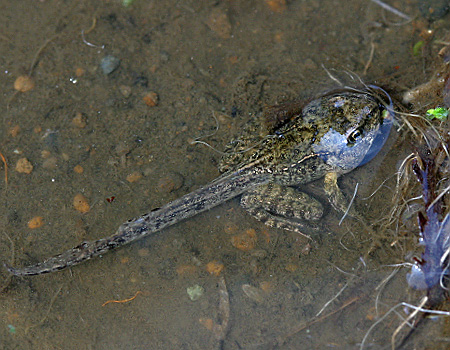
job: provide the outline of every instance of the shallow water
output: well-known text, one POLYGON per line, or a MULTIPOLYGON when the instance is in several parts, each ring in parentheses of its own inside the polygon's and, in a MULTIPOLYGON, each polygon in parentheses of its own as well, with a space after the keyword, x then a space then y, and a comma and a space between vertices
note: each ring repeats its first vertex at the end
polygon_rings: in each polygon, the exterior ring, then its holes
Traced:
MULTIPOLYGON (((213 133, 203 140, 220 150, 239 131, 249 114, 277 102, 308 97, 337 85, 327 75, 326 69, 351 83, 349 71, 367 81, 388 86, 397 93, 427 80, 433 69, 429 61, 412 55, 412 45, 419 40, 420 23, 392 24, 402 20, 366 1, 292 1, 285 8, 275 1, 135 1, 128 9, 114 1, 42 1, 0 2, 2 30, 0 38, 0 79, 2 88, 0 150, 9 164, 7 183, 1 175, 0 247, 2 260, 22 266, 66 250, 84 240, 92 240, 112 234, 122 222, 162 205, 216 178, 219 153, 190 140, 213 133), (31 73, 36 85, 31 91, 15 94, 13 86, 17 76, 31 73), (107 76, 102 73, 98 63, 108 54, 121 59, 118 69, 107 76), (85 195, 92 208, 84 215, 71 206, 76 193, 85 195), (34 167, 30 175, 15 171, 17 160, 26 157, 34 167), (148 106, 142 98, 149 92, 158 93, 158 106, 148 106), (36 216, 44 217, 43 227, 28 229, 27 222, 36 216), (79 112, 86 119, 86 126, 72 122, 79 112), (374 43, 373 63, 363 74, 374 43), (142 176, 131 182, 126 177, 136 172, 142 176), (85 169, 81 175, 73 170, 76 164, 85 169)), ((332 211, 325 217, 327 230, 312 243, 295 234, 265 227, 240 209, 237 199, 150 237, 66 271, 42 276, 9 279, 5 271, 1 272, 3 288, 0 305, 0 341, 4 349, 321 349, 325 348, 358 349, 370 328, 392 307, 402 302, 417 304, 423 294, 410 291, 405 280, 406 269, 395 270, 387 265, 405 262, 406 251, 396 245, 390 231, 377 231, 379 220, 389 212, 396 167, 411 150, 411 142, 401 134, 393 133, 385 150, 369 164, 341 179, 348 197, 359 183, 356 205, 373 225, 370 229, 347 218, 339 227, 340 216, 332 211), (223 263, 230 310, 229 325, 222 341, 207 327, 221 318, 218 284, 221 278, 207 273, 206 264, 215 260, 223 263), (232 237, 249 231, 257 233, 256 247, 246 252, 232 246, 232 237), (198 301, 190 301, 186 288, 200 284, 205 292, 198 301), (107 301, 129 299, 139 291, 135 299, 128 302, 103 304, 107 301), (387 179, 383 188, 368 198, 387 179)), ((365 349, 389 349, 392 334, 406 315, 402 306, 372 329, 365 342, 365 349)), ((417 348, 446 348, 449 336, 445 330, 447 318, 430 320, 411 340, 417 348)), ((412 16, 419 15, 413 1, 405 1, 401 10, 412 16)), ((310 185, 310 191, 320 193, 320 182, 310 185)))

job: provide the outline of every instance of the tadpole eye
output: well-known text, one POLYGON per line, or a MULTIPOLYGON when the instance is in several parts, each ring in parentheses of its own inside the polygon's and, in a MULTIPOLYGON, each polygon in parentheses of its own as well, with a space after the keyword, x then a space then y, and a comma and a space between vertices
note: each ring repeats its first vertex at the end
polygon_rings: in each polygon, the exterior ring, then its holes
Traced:
POLYGON ((362 131, 359 129, 355 129, 355 130, 351 132, 347 139, 349 145, 353 145, 357 140, 358 138, 362 137, 362 131))

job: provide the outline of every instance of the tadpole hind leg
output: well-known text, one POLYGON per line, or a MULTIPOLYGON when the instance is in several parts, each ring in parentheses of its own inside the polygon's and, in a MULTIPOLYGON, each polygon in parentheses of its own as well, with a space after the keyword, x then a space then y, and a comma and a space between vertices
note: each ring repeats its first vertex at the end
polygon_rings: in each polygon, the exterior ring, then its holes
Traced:
POLYGON ((319 202, 305 193, 291 187, 279 185, 274 183, 269 183, 257 187, 246 192, 241 198, 241 206, 257 219, 267 225, 272 227, 279 228, 295 232, 310 238, 306 232, 318 231, 320 228, 317 222, 323 215, 323 207, 319 202))

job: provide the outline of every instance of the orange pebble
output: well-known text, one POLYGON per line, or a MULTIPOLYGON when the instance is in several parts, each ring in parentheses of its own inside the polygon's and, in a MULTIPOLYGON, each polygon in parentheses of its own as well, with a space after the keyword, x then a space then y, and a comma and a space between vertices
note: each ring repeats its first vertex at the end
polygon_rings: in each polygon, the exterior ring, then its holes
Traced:
POLYGON ((126 180, 131 183, 132 183, 136 182, 142 178, 142 174, 141 173, 136 171, 126 177, 126 180))
POLYGON ((237 235, 232 236, 231 241, 231 242, 234 247, 243 251, 249 251, 255 248, 257 240, 256 231, 253 229, 248 229, 245 233, 237 235))
POLYGON ((226 12, 219 7, 215 7, 209 15, 206 23, 210 29, 223 39, 227 39, 231 37, 232 30, 232 26, 229 18, 226 12))
POLYGON ((47 159, 51 156, 51 152, 47 150, 42 150, 41 152, 41 156, 43 159, 47 159))
POLYGON ((75 69, 75 73, 76 77, 80 77, 84 75, 85 73, 85 69, 81 68, 82 67, 78 67, 75 69))
POLYGON ((90 206, 87 199, 84 195, 80 194, 76 194, 73 200, 73 205, 76 210, 82 213, 86 213, 90 210, 90 206))
POLYGON ((274 38, 275 42, 280 43, 283 41, 283 33, 279 32, 277 33, 275 33, 274 38))
POLYGON ((9 134, 13 137, 15 137, 19 134, 20 130, 20 126, 17 125, 13 127, 9 130, 9 134))
POLYGON ((17 78, 14 83, 14 89, 21 92, 26 92, 33 89, 35 85, 33 79, 30 77, 26 75, 22 75, 17 78))
POLYGON ((159 97, 157 93, 155 92, 148 92, 143 98, 143 100, 147 106, 153 107, 157 105, 158 105, 159 99, 159 97))
POLYGON ((87 124, 87 120, 86 116, 81 113, 82 112, 77 112, 75 116, 72 120, 72 125, 80 129, 81 129, 85 128, 87 124))
POLYGON ((269 7, 273 12, 277 13, 281 13, 285 11, 287 6, 286 5, 286 0, 266 0, 266 2, 269 7))
POLYGON ((200 324, 202 325, 207 329, 211 331, 212 330, 213 330, 214 323, 212 319, 210 318, 200 318, 199 321, 200 324))
POLYGON ((35 229, 40 227, 44 225, 44 222, 43 217, 39 216, 36 216, 29 220, 27 224, 30 229, 35 229))
POLYGON ((84 171, 83 167, 81 165, 77 165, 74 167, 74 171, 79 174, 82 174, 84 171))
POLYGON ((263 281, 261 282, 260 283, 260 289, 264 291, 265 292, 271 292, 269 291, 273 290, 273 283, 272 283, 268 281, 263 281))
POLYGON ((30 161, 26 158, 21 158, 17 161, 15 170, 20 173, 30 174, 32 172, 33 168, 33 166, 30 161))
POLYGON ((206 271, 211 274, 217 276, 221 275, 220 274, 224 269, 224 264, 221 263, 215 260, 213 260, 206 265, 206 271))
POLYGON ((286 263, 285 269, 286 271, 291 272, 295 272, 298 268, 298 266, 297 265, 292 263, 288 263, 287 265, 286 263))

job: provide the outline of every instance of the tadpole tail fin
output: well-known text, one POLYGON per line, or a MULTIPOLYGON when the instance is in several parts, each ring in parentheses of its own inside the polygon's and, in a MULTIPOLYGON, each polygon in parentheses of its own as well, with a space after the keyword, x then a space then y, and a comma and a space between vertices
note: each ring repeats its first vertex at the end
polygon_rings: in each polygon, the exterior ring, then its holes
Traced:
POLYGON ((12 274, 18 276, 29 276, 55 272, 80 263, 102 254, 110 250, 119 245, 120 239, 117 234, 113 236, 95 241, 85 241, 73 248, 36 264, 24 267, 14 267, 4 263, 5 268, 12 274))

